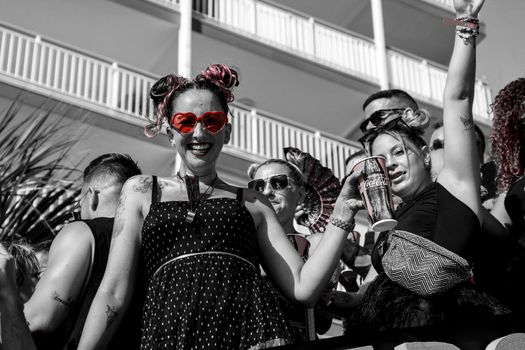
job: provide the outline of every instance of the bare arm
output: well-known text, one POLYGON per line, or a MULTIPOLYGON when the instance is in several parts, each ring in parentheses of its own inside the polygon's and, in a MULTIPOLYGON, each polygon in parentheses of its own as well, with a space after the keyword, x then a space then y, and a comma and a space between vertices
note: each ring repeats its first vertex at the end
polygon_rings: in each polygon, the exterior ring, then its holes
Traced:
POLYGON ((144 217, 143 212, 144 198, 151 198, 151 176, 137 176, 128 180, 123 186, 116 214, 107 266, 103 279, 91 306, 78 347, 79 350, 104 348, 108 344, 119 325, 123 315, 126 310, 133 292, 131 288, 134 284, 137 270, 140 250, 140 233, 144 217))
POLYGON ((24 312, 32 334, 45 336, 52 332, 62 324, 77 302, 87 276, 92 257, 94 238, 89 228, 84 222, 75 222, 65 226, 54 239, 50 249, 47 269, 38 283, 34 293, 24 306, 24 312))
MULTIPOLYGON (((253 202, 249 207, 255 215, 256 223, 258 230, 258 239, 265 270, 287 298, 312 306, 318 300, 326 285, 340 258, 343 242, 347 238, 348 231, 328 223, 327 229, 321 241, 305 263, 300 257, 287 238, 271 206, 265 197, 254 192, 249 192, 254 194, 253 202)), ((344 185, 336 204, 333 216, 347 223, 353 222, 357 208, 361 206, 355 182, 359 172, 350 176, 344 185)))
POLYGON ((4 246, 0 243, 0 337, 0 349, 5 350, 35 350, 36 348, 33 339, 24 319, 22 302, 20 300, 16 286, 14 265, 12 257, 8 253, 4 246))
MULTIPOLYGON (((449 67, 444 94, 444 103, 443 117, 445 144, 445 162, 444 167, 437 180, 449 191, 455 195, 471 209, 481 221, 482 216, 479 190, 480 182, 479 167, 474 134, 474 125, 472 113, 472 106, 474 94, 475 70, 475 53, 476 49, 475 38, 463 39, 455 35, 454 47, 449 67)), ((457 17, 465 16, 476 17, 483 4, 484 0, 454 0, 457 17)))

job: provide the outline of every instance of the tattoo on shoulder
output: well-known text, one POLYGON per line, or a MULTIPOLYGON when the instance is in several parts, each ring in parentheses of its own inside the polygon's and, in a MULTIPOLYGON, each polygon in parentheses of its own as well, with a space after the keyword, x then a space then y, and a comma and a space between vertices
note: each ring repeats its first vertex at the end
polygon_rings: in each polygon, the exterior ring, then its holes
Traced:
POLYGON ((106 328, 109 328, 116 318, 118 314, 116 311, 116 307, 111 307, 110 305, 106 305, 106 317, 107 315, 106 324, 106 328))
POLYGON ((465 128, 465 130, 473 130, 474 128, 474 123, 473 119, 472 114, 461 115, 460 119, 463 124, 465 128))
POLYGON ((64 299, 55 291, 53 294, 53 300, 54 300, 63 305, 69 308, 73 306, 74 302, 75 301, 71 298, 64 299))
POLYGON ((137 184, 133 185, 133 189, 135 192, 146 193, 149 191, 152 186, 153 181, 152 180, 151 178, 147 177, 141 177, 138 179, 139 183, 140 184, 137 184))

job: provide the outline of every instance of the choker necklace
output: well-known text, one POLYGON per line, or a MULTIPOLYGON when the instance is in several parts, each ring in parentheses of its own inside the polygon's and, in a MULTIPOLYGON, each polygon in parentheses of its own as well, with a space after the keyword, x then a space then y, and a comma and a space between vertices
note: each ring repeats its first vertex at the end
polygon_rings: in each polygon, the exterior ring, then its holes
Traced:
POLYGON ((215 188, 214 186, 218 179, 217 174, 214 179, 207 188, 202 194, 200 194, 199 181, 198 176, 193 176, 185 175, 183 178, 178 172, 177 174, 178 177, 185 182, 187 195, 188 198, 189 208, 185 217, 185 221, 190 224, 192 224, 195 218, 196 214, 196 210, 202 199, 206 196, 211 196, 215 188))

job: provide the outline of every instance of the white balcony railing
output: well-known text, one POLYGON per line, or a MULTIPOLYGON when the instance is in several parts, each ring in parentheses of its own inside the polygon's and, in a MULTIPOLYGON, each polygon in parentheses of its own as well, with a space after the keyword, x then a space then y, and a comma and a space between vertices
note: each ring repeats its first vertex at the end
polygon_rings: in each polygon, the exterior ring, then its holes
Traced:
MULTIPOLYGON (((147 93, 156 79, 150 74, 131 69, 105 59, 66 46, 0 23, 0 81, 13 82, 26 89, 43 88, 52 95, 72 103, 82 102, 82 106, 91 104, 112 111, 117 111, 135 118, 138 124, 146 125, 147 121, 145 117, 151 115, 153 109, 147 93)), ((282 158, 282 148, 286 146, 297 147, 321 160, 322 164, 331 168, 339 178, 345 175, 345 159, 359 148, 355 144, 340 137, 322 134, 317 131, 266 113, 238 105, 232 105, 232 112, 234 116, 232 137, 229 148, 241 153, 267 158, 282 158)))
MULTIPOLYGON (((367 38, 292 10, 283 8, 273 2, 257 0, 195 0, 194 11, 205 18, 210 19, 227 29, 296 55, 333 68, 340 71, 376 84, 380 81, 376 67, 376 59, 374 43, 367 38)), ((442 108, 442 98, 447 68, 395 49, 389 49, 387 55, 392 86, 405 90, 424 101, 442 108)), ((490 122, 488 111, 491 98, 489 86, 477 78, 473 113, 478 120, 490 122)), ((178 11, 179 0, 146 0, 178 11)), ((452 5, 450 0, 424 0, 448 8, 452 5)))

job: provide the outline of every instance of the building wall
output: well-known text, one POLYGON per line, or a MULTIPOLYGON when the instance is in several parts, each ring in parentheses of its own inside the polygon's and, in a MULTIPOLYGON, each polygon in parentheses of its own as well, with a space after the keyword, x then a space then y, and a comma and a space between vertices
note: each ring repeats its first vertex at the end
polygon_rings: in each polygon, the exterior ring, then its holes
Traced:
MULTIPOLYGON (((139 0, 118 2, 105 0, 41 0, 36 2, 27 0, 4 0, 0 20, 94 53, 160 76, 177 70, 177 42, 178 16, 165 10, 146 8, 139 0)), ((235 93, 237 100, 253 102, 253 107, 264 110, 322 131, 344 136, 361 121, 361 103, 371 91, 361 91, 351 86, 334 81, 331 77, 310 73, 302 67, 305 63, 299 59, 292 60, 293 66, 274 59, 276 49, 262 48, 263 53, 254 53, 235 44, 231 45, 200 33, 197 27, 192 36, 193 46, 192 60, 195 73, 210 63, 224 62, 240 68, 241 84, 235 93)))

